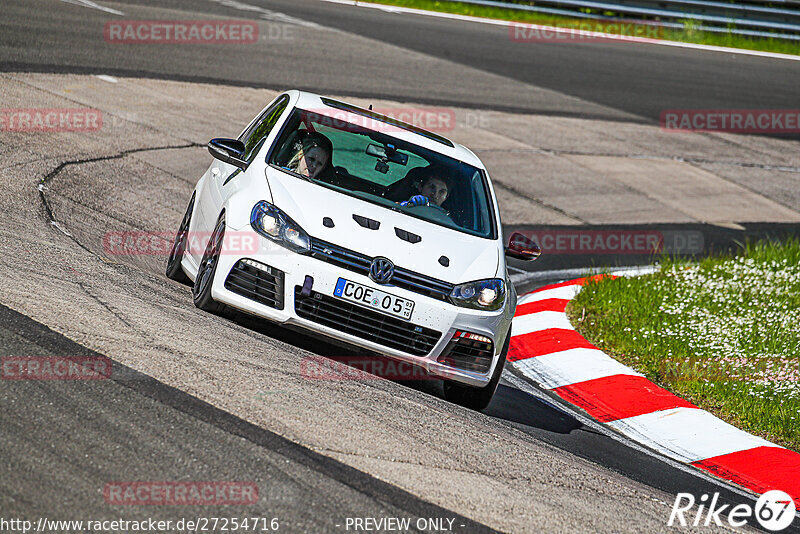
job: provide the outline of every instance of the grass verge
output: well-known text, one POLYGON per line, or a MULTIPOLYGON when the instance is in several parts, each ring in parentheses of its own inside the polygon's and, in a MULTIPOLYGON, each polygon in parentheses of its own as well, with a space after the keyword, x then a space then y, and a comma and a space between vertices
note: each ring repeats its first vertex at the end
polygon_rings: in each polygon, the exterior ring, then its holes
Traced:
MULTIPOLYGON (((479 17, 545 25, 578 29, 588 29, 610 33, 619 33, 641 37, 653 37, 673 41, 797 55, 800 55, 800 42, 769 38, 751 38, 730 33, 717 33, 698 30, 694 21, 686 21, 682 29, 659 28, 656 33, 646 28, 647 20, 638 21, 640 26, 633 34, 625 31, 614 31, 610 23, 589 19, 582 20, 540 13, 456 2, 431 0, 382 0, 374 1, 368 0, 360 3, 371 3, 389 5, 479 17)), ((569 42, 553 38, 552 42, 569 42)), ((580 42, 581 38, 575 38, 574 42, 580 42)), ((607 15, 611 13, 601 13, 607 15)))
POLYGON ((784 243, 761 242, 747 246, 741 256, 708 258, 696 263, 664 259, 660 272, 636 278, 603 279, 588 283, 567 308, 568 315, 580 333, 597 347, 645 375, 651 380, 737 427, 800 452, 800 275, 800 240, 791 240, 784 243))

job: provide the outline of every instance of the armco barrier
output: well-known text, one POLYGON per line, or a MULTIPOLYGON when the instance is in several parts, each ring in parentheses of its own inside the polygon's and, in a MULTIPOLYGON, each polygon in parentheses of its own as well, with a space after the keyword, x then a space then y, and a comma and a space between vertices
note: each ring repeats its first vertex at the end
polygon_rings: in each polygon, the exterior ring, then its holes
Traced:
POLYGON ((769 37, 792 40, 800 40, 800 2, 789 0, 765 3, 724 2, 708 0, 609 0, 605 1, 581 0, 536 0, 535 5, 499 0, 445 0, 478 5, 504 8, 586 19, 638 18, 656 20, 661 27, 683 28, 689 20, 697 30, 760 37, 769 37), (603 14, 607 12, 615 13, 613 17, 603 14), (773 7, 776 3, 782 7, 773 7))

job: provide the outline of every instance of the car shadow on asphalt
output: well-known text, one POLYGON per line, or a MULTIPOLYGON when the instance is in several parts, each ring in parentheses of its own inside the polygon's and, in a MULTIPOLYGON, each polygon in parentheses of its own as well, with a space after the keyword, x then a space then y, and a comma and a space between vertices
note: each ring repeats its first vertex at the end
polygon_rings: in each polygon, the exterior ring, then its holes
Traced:
POLYGON ((228 308, 223 314, 224 318, 233 322, 238 325, 268 337, 321 356, 326 357, 338 356, 344 354, 361 355, 369 353, 357 347, 347 345, 321 335, 316 336, 308 331, 292 328, 285 325, 273 323, 267 320, 228 308))
MULTIPOLYGON (((490 405, 482 412, 486 415, 528 427, 532 427, 547 432, 562 434, 568 434, 583 427, 578 420, 554 406, 506 383, 501 382, 490 405)), ((363 359, 349 360, 352 356, 370 358, 385 358, 355 347, 337 343, 327 338, 317 337, 301 331, 274 324, 240 312, 229 310, 224 313, 226 318, 243 327, 323 357, 335 360, 337 364, 348 365, 363 370, 363 359)), ((423 379, 411 380, 382 376, 385 378, 413 390, 442 399, 443 395, 441 380, 427 376, 423 379)), ((414 375, 426 374, 419 369, 414 375)))
POLYGON ((529 427, 533 427, 548 432, 563 434, 568 434, 585 426, 575 418, 554 406, 519 389, 501 382, 490 405, 483 411, 486 415, 529 427))

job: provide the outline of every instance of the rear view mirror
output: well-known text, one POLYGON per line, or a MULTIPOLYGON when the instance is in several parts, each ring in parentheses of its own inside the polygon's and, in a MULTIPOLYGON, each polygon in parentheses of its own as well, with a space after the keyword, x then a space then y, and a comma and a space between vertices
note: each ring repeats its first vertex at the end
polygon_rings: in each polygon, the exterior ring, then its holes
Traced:
POLYGON ((505 252, 508 257, 521 260, 530 261, 537 259, 541 254, 541 249, 537 243, 520 232, 514 232, 510 237, 508 246, 506 247, 505 252))
POLYGON ((245 146, 242 142, 234 139, 220 138, 214 138, 208 144, 208 149, 211 155, 217 159, 243 169, 247 167, 247 163, 244 159, 245 146))
POLYGON ((377 144, 369 144, 366 149, 366 154, 378 158, 384 162, 393 162, 404 166, 407 165, 408 159, 408 155, 397 151, 394 145, 388 144, 385 147, 377 144))

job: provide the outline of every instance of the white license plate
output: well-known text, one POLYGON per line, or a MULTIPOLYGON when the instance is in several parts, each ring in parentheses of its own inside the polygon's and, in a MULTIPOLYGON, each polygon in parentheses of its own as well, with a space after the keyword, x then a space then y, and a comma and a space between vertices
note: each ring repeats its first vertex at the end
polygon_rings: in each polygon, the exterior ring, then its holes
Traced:
POLYGON ((334 296, 371 308, 386 314, 408 320, 411 318, 414 306, 414 302, 394 295, 347 280, 343 278, 339 278, 334 291, 334 296))

